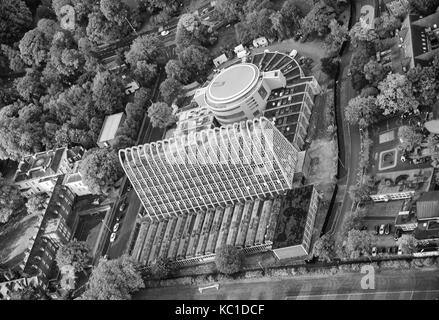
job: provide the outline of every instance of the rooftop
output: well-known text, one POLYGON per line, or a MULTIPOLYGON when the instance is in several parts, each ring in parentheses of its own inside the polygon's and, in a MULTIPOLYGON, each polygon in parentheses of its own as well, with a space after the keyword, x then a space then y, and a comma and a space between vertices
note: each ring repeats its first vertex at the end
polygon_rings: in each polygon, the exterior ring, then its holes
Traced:
POLYGON ((98 140, 98 142, 103 142, 114 139, 117 131, 123 119, 124 114, 125 113, 121 112, 116 114, 110 115, 105 117, 100 134, 98 140))
POLYGON ((57 149, 38 153, 25 157, 20 163, 18 167, 17 171, 15 175, 14 181, 17 182, 50 176, 57 174, 61 160, 65 154, 67 148, 59 148, 57 149))
POLYGON ((416 204, 417 210, 417 215, 418 219, 424 219, 439 218, 439 191, 432 191, 430 192, 425 192, 425 193, 421 195, 416 204))
POLYGON ((283 200, 281 207, 281 211, 278 219, 272 248, 275 249, 298 245, 302 244, 304 236, 308 212, 314 187, 313 184, 305 187, 289 190, 283 200))
POLYGON ((223 103, 237 98, 248 92, 253 86, 253 85, 259 76, 259 69, 253 64, 237 64, 226 69, 216 76, 210 84, 208 90, 208 99, 212 100, 215 103, 223 103))

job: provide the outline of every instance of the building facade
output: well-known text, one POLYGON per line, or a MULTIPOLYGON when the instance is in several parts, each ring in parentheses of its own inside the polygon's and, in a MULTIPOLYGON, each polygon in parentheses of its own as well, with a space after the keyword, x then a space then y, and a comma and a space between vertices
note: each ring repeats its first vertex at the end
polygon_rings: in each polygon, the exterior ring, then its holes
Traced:
POLYGON ((197 90, 194 99, 200 106, 209 108, 214 114, 217 120, 223 125, 225 125, 262 116, 264 108, 272 90, 286 86, 286 80, 282 73, 278 70, 266 72, 261 72, 259 68, 255 65, 250 63, 242 63, 230 67, 222 71, 211 81, 209 85, 197 90))
POLYGON ((154 143, 129 148, 119 151, 119 157, 124 170, 142 202, 148 217, 155 220, 167 219, 189 212, 230 205, 237 201, 244 201, 276 195, 291 188, 298 155, 298 151, 274 126, 267 118, 260 118, 199 132, 192 135, 176 137, 154 143))

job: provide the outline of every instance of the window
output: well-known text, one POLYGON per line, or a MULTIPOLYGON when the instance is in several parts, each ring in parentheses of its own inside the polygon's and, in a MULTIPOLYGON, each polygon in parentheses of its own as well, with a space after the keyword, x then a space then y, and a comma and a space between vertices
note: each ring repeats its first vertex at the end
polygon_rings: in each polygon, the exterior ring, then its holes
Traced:
POLYGON ((262 99, 266 99, 264 98, 266 97, 268 93, 263 86, 261 86, 258 91, 258 92, 262 99))

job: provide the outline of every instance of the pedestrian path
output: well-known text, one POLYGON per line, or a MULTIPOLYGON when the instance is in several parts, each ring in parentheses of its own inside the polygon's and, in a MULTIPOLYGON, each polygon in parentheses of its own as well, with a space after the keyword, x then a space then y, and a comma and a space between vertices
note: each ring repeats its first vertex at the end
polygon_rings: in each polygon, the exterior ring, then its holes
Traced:
MULTIPOLYGON (((311 292, 308 294, 303 294, 301 289, 299 295, 295 296, 288 296, 284 299, 289 300, 439 300, 439 290, 422 290, 412 291, 408 290, 400 291, 385 291, 365 290, 360 292, 340 293, 317 293, 311 292)), ((310 289, 307 287, 305 293, 310 289)))

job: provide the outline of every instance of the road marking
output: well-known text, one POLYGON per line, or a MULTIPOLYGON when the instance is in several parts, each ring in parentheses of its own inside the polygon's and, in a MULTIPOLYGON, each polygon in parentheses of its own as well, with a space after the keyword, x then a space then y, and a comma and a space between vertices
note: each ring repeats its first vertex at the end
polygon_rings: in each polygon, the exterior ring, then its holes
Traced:
POLYGON ((347 300, 351 300, 355 299, 356 300, 363 296, 367 297, 368 296, 374 296, 374 297, 382 295, 385 297, 389 295, 396 294, 402 295, 407 294, 411 294, 408 300, 412 300, 415 293, 435 293, 439 294, 439 289, 437 290, 418 290, 412 291, 408 290, 396 291, 382 291, 362 292, 344 293, 336 294, 338 293, 330 294, 303 295, 293 296, 286 296, 284 300, 303 300, 320 298, 323 299, 328 300, 332 298, 339 298, 346 295, 347 300))

